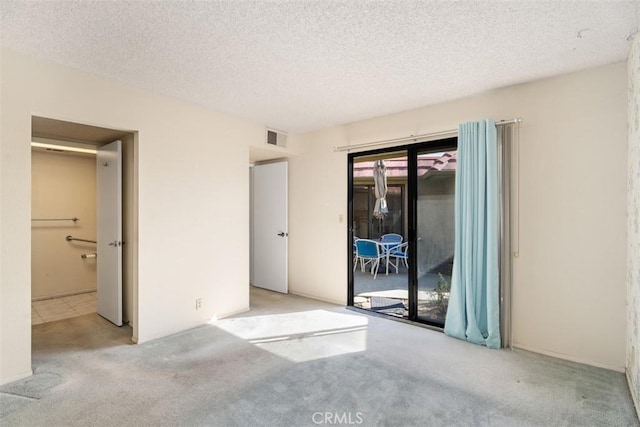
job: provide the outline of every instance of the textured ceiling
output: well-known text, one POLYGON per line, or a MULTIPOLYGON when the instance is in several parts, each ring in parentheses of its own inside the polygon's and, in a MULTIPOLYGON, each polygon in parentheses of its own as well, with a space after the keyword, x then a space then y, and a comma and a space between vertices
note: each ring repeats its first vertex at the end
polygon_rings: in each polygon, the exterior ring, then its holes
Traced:
POLYGON ((516 1, 300 1, 71 1, 20 1, 0 0, 3 45, 19 52, 61 63, 81 70, 196 103, 284 131, 303 132, 427 105, 497 88, 626 59, 631 41, 640 21, 640 0, 626 1, 516 1))

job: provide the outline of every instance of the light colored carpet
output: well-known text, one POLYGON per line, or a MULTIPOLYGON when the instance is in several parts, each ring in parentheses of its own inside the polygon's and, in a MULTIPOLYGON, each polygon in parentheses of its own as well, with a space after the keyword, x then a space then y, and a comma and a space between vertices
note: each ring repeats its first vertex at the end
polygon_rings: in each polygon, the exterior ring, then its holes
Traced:
POLYGON ((307 426, 336 424, 414 426, 639 426, 623 374, 520 351, 492 350, 462 342, 427 329, 362 314, 304 298, 252 289, 252 312, 141 345, 130 344, 131 329, 115 327, 94 314, 33 327, 33 377, 0 387, 0 426, 145 426, 149 425, 216 426, 307 426))

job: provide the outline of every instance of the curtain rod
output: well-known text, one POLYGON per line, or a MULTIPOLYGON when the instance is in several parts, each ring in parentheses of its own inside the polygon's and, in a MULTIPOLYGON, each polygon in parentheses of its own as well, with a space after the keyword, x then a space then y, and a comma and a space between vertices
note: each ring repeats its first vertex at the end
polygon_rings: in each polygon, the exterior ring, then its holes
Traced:
MULTIPOLYGON (((427 140, 436 137, 455 136, 459 130, 457 129, 443 131, 424 134, 385 140, 370 142, 352 145, 334 147, 333 151, 336 152, 347 151, 353 149, 372 147, 389 144, 408 141, 419 142, 419 140, 427 140)), ((518 123, 518 124, 522 122, 522 118, 519 117, 515 118, 495 122, 496 126, 518 123)))

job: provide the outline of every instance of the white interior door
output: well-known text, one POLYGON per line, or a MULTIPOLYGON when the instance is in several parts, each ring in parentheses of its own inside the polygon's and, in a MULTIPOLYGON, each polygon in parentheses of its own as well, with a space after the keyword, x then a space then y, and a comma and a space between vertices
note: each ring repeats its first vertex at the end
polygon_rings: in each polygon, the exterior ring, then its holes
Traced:
POLYGON ((287 162, 282 162, 268 164, 257 165, 252 168, 253 225, 252 230, 253 239, 252 254, 252 270, 253 285, 259 287, 283 293, 288 293, 288 229, 287 162))
POLYGON ((97 283, 97 313, 118 326, 122 325, 122 205, 122 156, 121 141, 116 141, 98 148, 97 153, 97 283))

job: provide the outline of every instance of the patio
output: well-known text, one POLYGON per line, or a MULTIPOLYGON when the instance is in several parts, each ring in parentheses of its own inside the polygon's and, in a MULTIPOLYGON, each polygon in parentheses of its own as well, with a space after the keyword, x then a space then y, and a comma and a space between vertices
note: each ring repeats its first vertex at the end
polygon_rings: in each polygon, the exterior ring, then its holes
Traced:
MULTIPOLYGON (((393 316, 408 318, 408 273, 406 267, 400 266, 398 273, 392 268, 387 276, 383 266, 375 279, 368 268, 363 273, 359 267, 354 271, 354 306, 393 316)), ((449 295, 448 286, 452 277, 448 275, 441 275, 433 273, 426 273, 418 278, 418 316, 420 320, 425 320, 436 323, 444 323, 449 295)))

